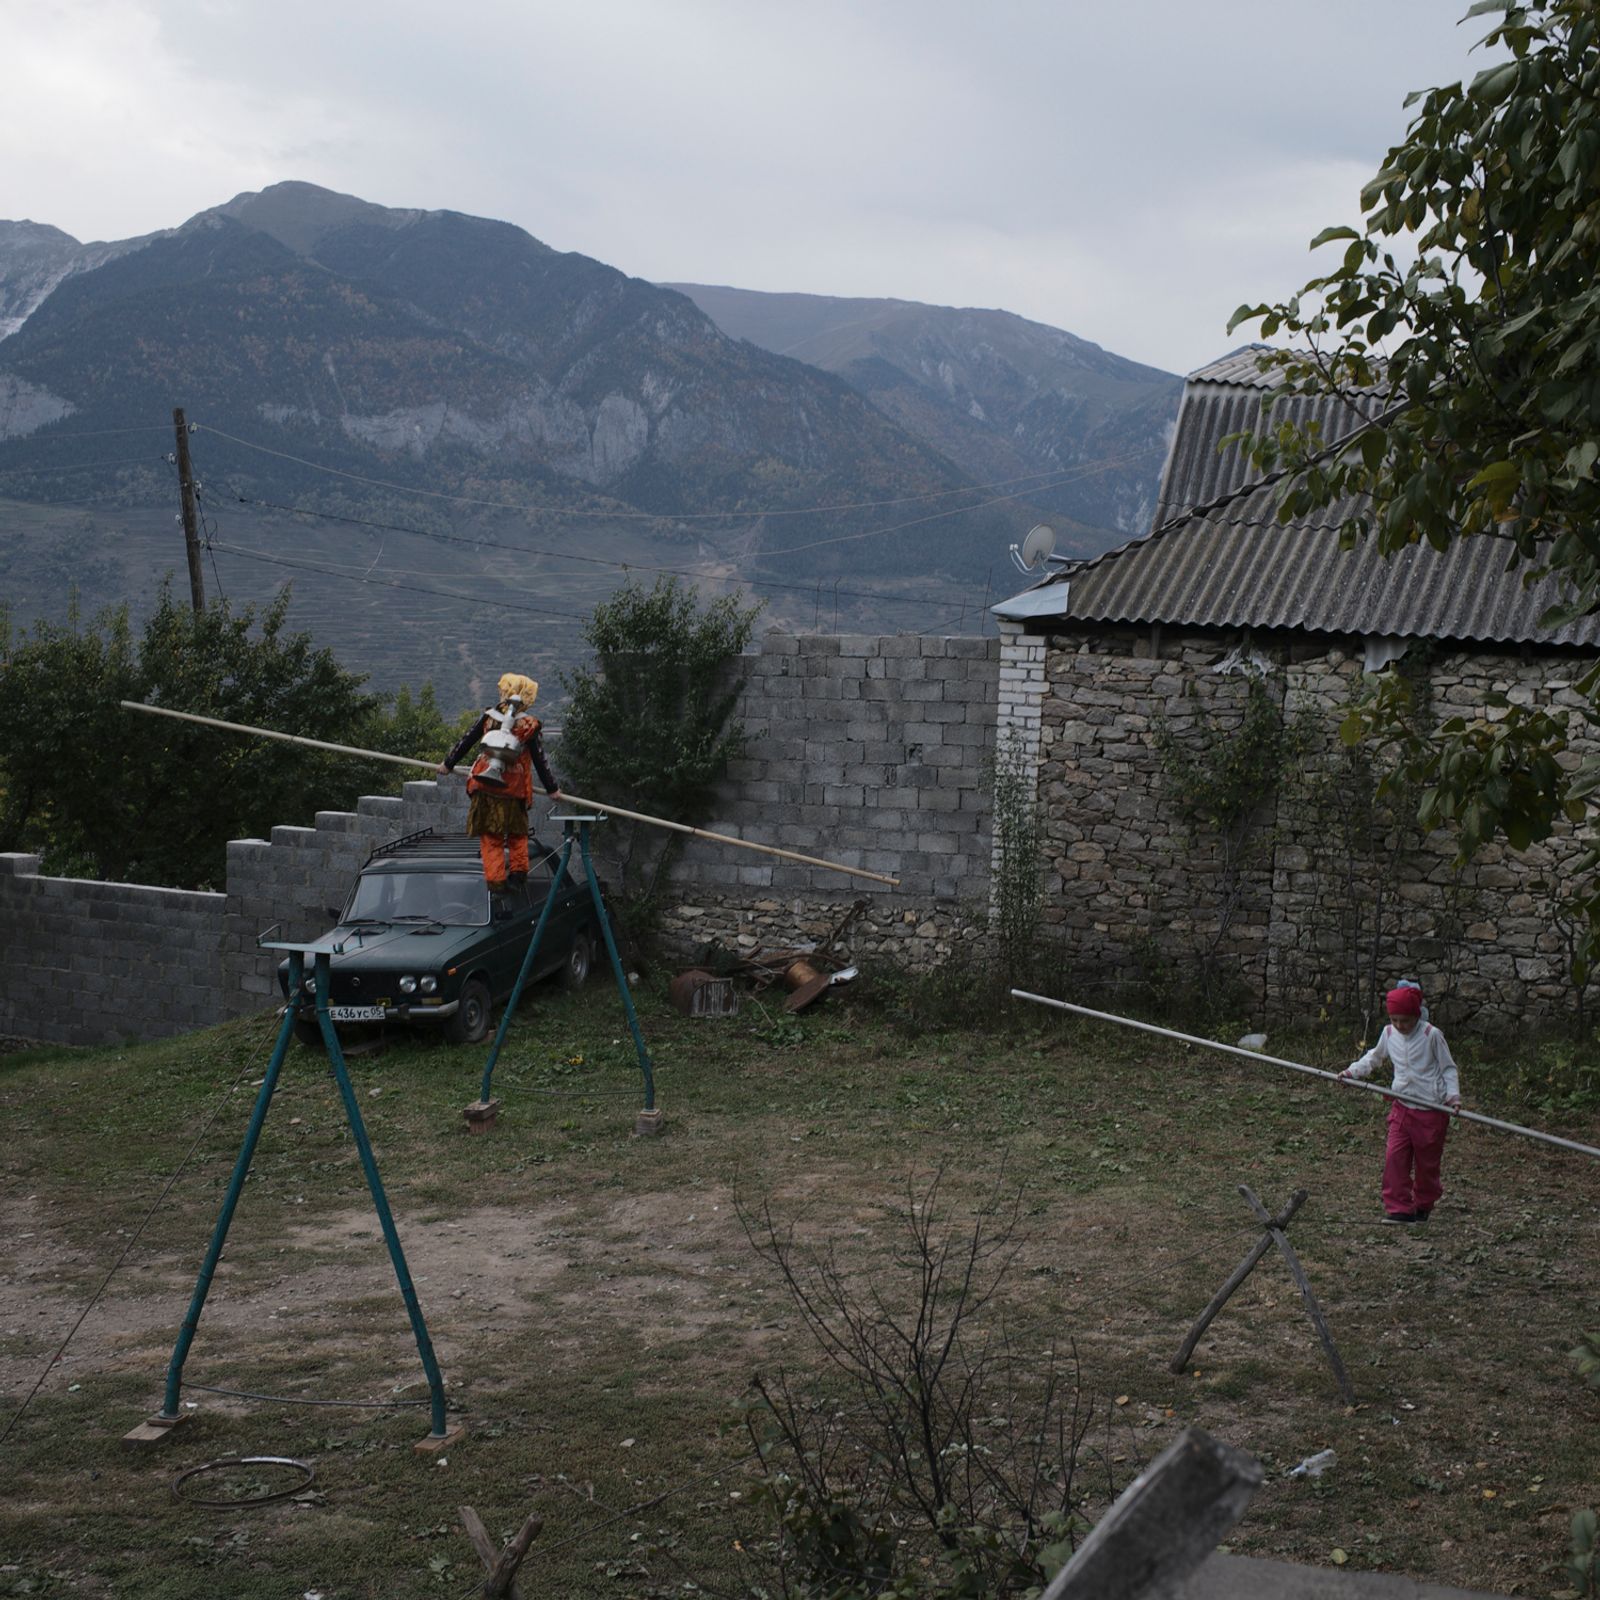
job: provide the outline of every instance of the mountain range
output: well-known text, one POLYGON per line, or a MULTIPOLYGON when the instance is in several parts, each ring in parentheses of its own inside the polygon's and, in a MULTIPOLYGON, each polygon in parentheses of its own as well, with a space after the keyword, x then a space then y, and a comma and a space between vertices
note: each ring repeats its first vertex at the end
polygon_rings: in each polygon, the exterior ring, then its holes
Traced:
POLYGON ((1044 510, 1114 535, 1102 548, 1147 531, 1154 508, 1154 488, 1169 440, 1183 381, 1174 375, 1124 359, 1067 332, 999 310, 940 307, 905 301, 771 293, 682 283, 669 285, 690 297, 728 333, 836 374, 909 432, 934 446, 978 481, 1013 483, 1044 510))
MULTIPOLYGON (((647 282, 579 253, 556 251, 514 225, 455 212, 392 209, 302 183, 282 183, 202 212, 179 227, 136 239, 84 244, 46 223, 0 221, 0 495, 31 504, 87 501, 142 514, 173 503, 170 412, 185 408, 209 505, 287 516, 302 558, 328 558, 330 513, 423 536, 458 535, 449 571, 468 585, 482 572, 472 537, 537 539, 543 550, 596 551, 598 529, 624 540, 631 562, 651 552, 757 586, 813 586, 820 619, 824 584, 912 585, 973 607, 1010 541, 1047 514, 1065 552, 1093 554, 1146 527, 1181 380, 1007 313, 647 282)), ((12 605, 22 618, 60 602, 11 583, 12 605)))

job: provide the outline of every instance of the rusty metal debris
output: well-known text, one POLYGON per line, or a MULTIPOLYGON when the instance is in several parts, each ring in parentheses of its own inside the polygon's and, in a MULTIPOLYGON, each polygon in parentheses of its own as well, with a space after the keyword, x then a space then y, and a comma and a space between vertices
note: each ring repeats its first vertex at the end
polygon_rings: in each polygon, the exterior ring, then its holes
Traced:
POLYGON ((852 904, 822 942, 814 947, 766 951, 758 949, 738 957, 715 972, 699 966, 678 974, 669 983, 669 995, 674 1006, 686 1017, 736 1016, 740 997, 734 979, 744 980, 756 994, 780 983, 788 992, 783 1008, 790 1013, 806 1008, 831 987, 856 978, 858 970, 835 954, 853 924, 869 909, 870 901, 863 897, 852 904))
POLYGON ((738 1014, 739 998, 731 977, 717 975, 697 967, 676 975, 669 983, 669 998, 676 1009, 684 1016, 696 1018, 732 1016, 738 1014))
POLYGON ((756 995, 779 985, 787 991, 783 1009, 793 1013, 810 1005, 833 986, 851 981, 857 976, 857 969, 822 957, 820 950, 789 949, 777 951, 755 951, 737 960, 720 975, 703 968, 691 968, 672 978, 668 995, 681 1014, 695 1018, 737 1015, 741 991, 735 980, 756 995))

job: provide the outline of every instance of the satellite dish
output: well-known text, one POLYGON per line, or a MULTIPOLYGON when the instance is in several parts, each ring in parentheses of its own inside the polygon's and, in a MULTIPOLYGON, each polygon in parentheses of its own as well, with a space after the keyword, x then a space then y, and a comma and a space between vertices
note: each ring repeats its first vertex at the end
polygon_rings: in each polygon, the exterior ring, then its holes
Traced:
POLYGON ((1055 536, 1052 527, 1039 523, 1031 529, 1020 546, 1013 544, 1009 548, 1015 565, 1023 572, 1033 572, 1040 566, 1049 562, 1054 552, 1055 536))

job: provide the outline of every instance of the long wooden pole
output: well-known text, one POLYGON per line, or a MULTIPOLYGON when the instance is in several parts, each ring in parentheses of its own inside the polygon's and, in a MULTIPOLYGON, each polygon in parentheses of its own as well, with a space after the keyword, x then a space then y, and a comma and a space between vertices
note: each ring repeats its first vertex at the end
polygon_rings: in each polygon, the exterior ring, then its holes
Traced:
POLYGON ((1174 1039, 1190 1044, 1333 1081, 1346 1088, 1375 1093, 1413 1107, 1445 1113, 1457 1120, 1468 1121, 1599 1159, 1600 1148, 1457 1107, 1452 1107, 1411 1095, 1397 1094, 1392 1087, 1343 1078, 1341 1074, 1151 1024, 1014 988, 1010 990, 1010 997, 1174 1039))
MULTIPOLYGON (((714 842, 767 854, 808 866, 845 874, 898 887, 898 878, 751 841, 690 826, 583 797, 562 790, 561 799, 572 804, 714 842)), ((237 733, 273 739, 315 749, 437 772, 437 764, 428 760, 344 745, 136 702, 121 701, 121 708, 175 719, 237 733)))

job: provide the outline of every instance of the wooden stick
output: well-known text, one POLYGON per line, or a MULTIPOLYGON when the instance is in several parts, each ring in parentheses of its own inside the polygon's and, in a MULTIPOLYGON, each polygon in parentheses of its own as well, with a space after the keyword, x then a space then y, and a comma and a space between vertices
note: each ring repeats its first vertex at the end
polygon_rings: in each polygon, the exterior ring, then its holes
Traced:
MULTIPOLYGON (((476 1511, 470 1506, 460 1506, 459 1513, 462 1528, 489 1574, 478 1592, 482 1594, 493 1593, 486 1587, 494 1576, 498 1564, 502 1558, 502 1552, 498 1551, 476 1511)), ((509 1596, 509 1600, 524 1600, 514 1582, 509 1582, 499 1593, 509 1596)), ((529 1521, 537 1524, 538 1519, 530 1517, 529 1521)))
POLYGON ((501 1600, 516 1593, 514 1580, 518 1569, 533 1540, 542 1529, 542 1517, 533 1512, 526 1520, 518 1533, 499 1555, 485 1582, 483 1593, 494 1600, 501 1600))
POLYGON ((628 810, 608 803, 586 799, 564 790, 560 792, 562 801, 715 842, 732 845, 764 853, 802 864, 847 874, 898 887, 899 878, 830 862, 823 859, 714 832, 628 810))
MULTIPOLYGON (((562 791, 559 799, 575 805, 722 844, 743 848, 829 871, 833 871, 897 887, 898 878, 648 815, 562 791)), ((273 739, 340 754, 425 769, 432 774, 437 772, 436 762, 339 744, 136 702, 121 701, 121 708, 159 715, 237 733, 273 739)))
MULTIPOLYGON (((1266 1232, 1230 1276, 1197 1319, 1169 1365, 1169 1371, 1181 1373, 1206 1329, 1223 1308, 1229 1299, 1274 1244, 1273 1234, 1266 1232)), ((1280 1229, 1284 1228, 1307 1198, 1307 1190, 1296 1190, 1289 1202, 1272 1224, 1280 1229)))
POLYGON ((1332 1337, 1330 1330, 1304 1271, 1286 1235, 1270 1215, 1249 1186, 1242 1184, 1237 1188, 1258 1219, 1267 1228, 1269 1237, 1282 1255, 1301 1294, 1305 1308, 1323 1346, 1343 1399, 1348 1406, 1357 1405, 1357 1399, 1353 1386, 1332 1337))

